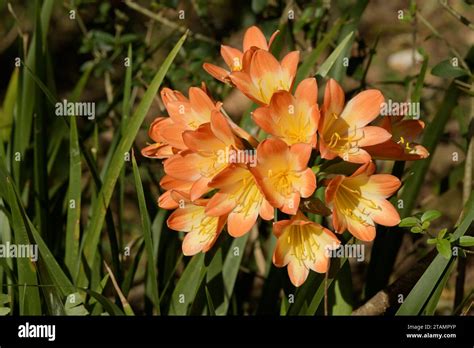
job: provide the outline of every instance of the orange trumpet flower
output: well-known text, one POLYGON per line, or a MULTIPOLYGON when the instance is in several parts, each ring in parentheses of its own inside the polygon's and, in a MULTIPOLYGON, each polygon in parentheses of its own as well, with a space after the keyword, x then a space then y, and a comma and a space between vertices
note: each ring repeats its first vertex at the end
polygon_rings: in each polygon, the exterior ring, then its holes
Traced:
POLYGON ((295 144, 290 147, 283 141, 277 138, 269 138, 260 143, 257 149, 257 163, 256 167, 250 169, 270 204, 275 207, 288 214, 294 214, 297 212, 301 197, 306 198, 310 196, 316 190, 316 179, 314 173, 307 166, 311 153, 311 145, 301 143, 295 144))
POLYGON ((266 132, 285 141, 289 145, 293 145, 299 143, 306 143, 316 147, 316 133, 320 116, 317 101, 318 90, 315 78, 309 78, 302 81, 296 89, 294 97, 290 92, 284 91, 279 91, 273 94, 268 107, 261 107, 255 110, 252 115, 253 120, 266 132))
POLYGON ((179 207, 168 217, 167 224, 170 229, 178 231, 187 232, 182 244, 183 254, 187 256, 195 255, 200 252, 207 252, 214 244, 221 232, 225 224, 226 216, 216 217, 208 216, 205 212, 205 208, 208 200, 202 199, 192 202, 188 200, 186 196, 172 190, 171 195, 176 202, 182 202, 184 207, 179 207))
POLYGON ((185 131, 182 136, 185 144, 188 149, 177 154, 171 157, 164 162, 164 169, 166 174, 176 179, 184 181, 194 181, 190 191, 190 199, 193 201, 209 191, 208 183, 220 172, 230 164, 223 154, 230 152, 228 151, 243 149, 243 145, 241 141, 233 132, 226 118, 219 111, 213 111, 211 118, 211 122, 201 125, 196 131, 185 131))
POLYGON ((386 174, 373 174, 375 170, 375 166, 371 161, 361 166, 350 176, 338 175, 331 179, 326 189, 326 202, 333 211, 332 218, 334 228, 336 232, 341 233, 347 230, 357 238, 363 241, 372 241, 375 237, 376 232, 375 223, 387 226, 396 226, 400 221, 400 217, 397 211, 387 199, 401 186, 401 182, 397 177, 386 174))
POLYGON ((227 226, 229 234, 234 237, 239 237, 245 234, 254 226, 259 215, 266 220, 271 220, 275 214, 273 208, 267 201, 257 184, 255 179, 252 174, 245 166, 234 164, 225 169, 212 180, 209 184, 210 187, 220 189, 209 201, 206 208, 206 214, 213 216, 217 216, 228 215, 227 226))
POLYGON ((243 70, 244 62, 243 57, 245 52, 254 47, 260 49, 268 51, 271 45, 279 31, 275 31, 272 35, 268 43, 264 35, 258 27, 252 26, 245 31, 243 42, 243 51, 226 45, 221 45, 221 55, 230 70, 224 69, 218 66, 208 63, 204 63, 203 67, 210 75, 219 80, 226 83, 231 83, 229 76, 231 72, 241 71, 243 70))
POLYGON ((239 90, 249 98, 260 105, 268 105, 274 93, 281 90, 286 91, 291 91, 296 73, 299 57, 299 51, 294 51, 287 54, 280 63, 277 60, 272 54, 264 50, 258 49, 253 51, 251 50, 245 53, 244 61, 249 61, 248 65, 241 71, 235 71, 230 74, 230 79, 239 90))
POLYGON ((384 99, 383 95, 377 90, 367 90, 358 94, 353 98, 344 106, 345 97, 342 89, 336 81, 332 79, 327 82, 325 91, 321 122, 318 128, 318 132, 320 136, 320 147, 321 157, 325 159, 333 159, 338 156, 349 162, 358 163, 365 163, 371 161, 371 155, 362 147, 378 144, 386 141, 391 138, 391 134, 386 130, 380 127, 372 126, 366 126, 380 114, 380 107, 384 99))
POLYGON ((329 230, 318 224, 307 219, 304 214, 299 211, 289 220, 282 220, 273 224, 273 234, 278 238, 276 247, 273 256, 273 262, 276 267, 284 267, 288 265, 288 272, 291 282, 297 287, 303 284, 307 278, 310 270, 320 273, 326 273, 329 267, 328 249, 333 250, 339 247, 340 242, 334 234, 329 230))
POLYGON ((388 116, 383 118, 380 126, 392 134, 392 138, 380 144, 369 146, 364 148, 374 159, 395 160, 402 160, 402 161, 423 159, 429 156, 428 150, 423 146, 414 142, 415 140, 424 129, 424 122, 420 120, 408 119, 410 120, 403 120, 403 116, 388 116))

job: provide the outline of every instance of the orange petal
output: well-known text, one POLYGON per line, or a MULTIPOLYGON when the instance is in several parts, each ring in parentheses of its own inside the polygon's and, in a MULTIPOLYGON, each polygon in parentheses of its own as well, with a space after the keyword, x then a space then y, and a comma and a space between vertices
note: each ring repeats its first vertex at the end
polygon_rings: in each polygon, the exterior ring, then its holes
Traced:
POLYGON ((377 144, 382 143, 390 139, 392 136, 388 131, 380 127, 372 126, 366 126, 359 130, 363 133, 363 138, 358 141, 357 145, 360 147, 368 146, 377 144))
POLYGON ((322 256, 321 256, 316 259, 316 261, 311 265, 311 269, 316 272, 321 273, 325 273, 328 271, 329 267, 329 261, 328 257, 322 256))
POLYGON ((316 177, 312 170, 308 167, 301 175, 299 179, 295 182, 293 183, 293 187, 294 189, 298 189, 299 194, 300 192, 301 197, 305 198, 309 197, 313 194, 316 189, 316 177))
POLYGON ((264 35, 259 28, 255 26, 251 26, 251 27, 247 29, 244 35, 243 44, 243 48, 244 52, 248 50, 252 47, 256 47, 264 50, 268 50, 267 40, 266 39, 264 35))
POLYGON ((361 189, 373 195, 379 195, 385 198, 389 197, 400 188, 401 184, 400 180, 396 177, 392 175, 386 174, 376 174, 370 176, 368 181, 366 185, 362 186, 361 185, 361 189))
POLYGON ((291 154, 293 160, 295 164, 294 170, 300 171, 306 169, 311 155, 312 149, 311 145, 303 143, 298 143, 293 145, 292 145, 289 150, 291 154))
MULTIPOLYGON (((288 242, 288 238, 285 238, 285 236, 281 237, 283 238, 278 238, 276 247, 275 248, 272 259, 273 262, 276 267, 283 267, 287 265, 290 261, 291 259, 291 247, 288 242)), ((288 222, 290 221, 288 220, 284 220, 288 222)))
POLYGON ((229 77, 230 71, 228 71, 218 66, 208 63, 204 63, 203 65, 203 69, 212 76, 218 80, 225 83, 230 81, 229 77))
POLYGON ((374 226, 369 225, 369 226, 362 224, 359 222, 352 219, 347 219, 347 228, 351 234, 361 241, 371 241, 375 238, 376 232, 376 230, 374 226))
POLYGON ((228 231, 231 236, 237 238, 242 236, 248 232, 255 224, 258 217, 258 211, 256 210, 249 214, 248 216, 243 213, 239 213, 231 212, 228 217, 227 224, 228 231))
POLYGON ((260 208, 259 215, 265 220, 270 220, 274 218, 274 209, 269 202, 265 199, 264 199, 260 208))
POLYGON ((302 264, 296 260, 292 260, 288 265, 288 271, 289 277, 293 285, 297 287, 301 286, 304 283, 308 276, 309 272, 308 268, 307 268, 302 264))
POLYGON ((189 232, 193 226, 195 215, 199 215, 205 208, 191 204, 186 204, 184 208, 178 208, 168 217, 167 224, 169 228, 178 231, 189 232))
POLYGON ((400 216, 398 212, 390 202, 384 199, 377 202, 377 203, 381 209, 380 210, 376 210, 371 214, 373 220, 377 223, 381 225, 388 226, 397 226, 400 222, 400 216))
POLYGON ((224 45, 221 45, 221 54, 224 60, 231 70, 232 71, 240 71, 242 67, 242 57, 243 55, 241 51, 232 47, 224 45))
POLYGON ((210 191, 210 189, 208 186, 208 184, 210 180, 210 178, 202 177, 201 178, 194 182, 194 183, 191 188, 190 193, 190 198, 193 202, 199 198, 203 195, 210 191))
POLYGON ((325 114, 333 114, 340 115, 344 109, 345 97, 344 92, 340 85, 333 79, 330 79, 327 83, 325 88, 324 101, 324 110, 325 114))
POLYGON ((298 100, 305 100, 308 105, 312 105, 317 103, 318 91, 316 80, 315 78, 308 78, 301 81, 296 89, 295 94, 295 98, 298 100))
POLYGON ((345 120, 348 124, 357 128, 363 127, 375 119, 380 113, 381 105, 384 101, 384 98, 382 94, 379 90, 371 89, 373 90, 366 90, 358 94, 347 103, 340 117, 345 120))
POLYGON ((235 208, 236 204, 235 199, 230 199, 229 195, 220 193, 218 192, 210 199, 206 206, 206 210, 205 211, 207 215, 212 216, 220 216, 225 215, 231 212, 235 208))
POLYGON ((188 153, 182 154, 183 153, 172 156, 163 163, 164 167, 165 173, 175 178, 183 180, 192 181, 198 180, 200 178, 200 174, 198 168, 196 168, 196 163, 199 163, 199 155, 194 153, 188 153))
POLYGON ((293 52, 289 52, 282 60, 281 63, 281 67, 283 71, 283 73, 287 75, 289 79, 289 83, 290 89, 292 88, 297 69, 299 60, 299 51, 291 51, 293 52))
POLYGON ((340 184, 341 184, 345 177, 342 175, 338 175, 330 180, 328 186, 326 187, 325 194, 325 199, 328 204, 333 202, 335 195, 340 184))

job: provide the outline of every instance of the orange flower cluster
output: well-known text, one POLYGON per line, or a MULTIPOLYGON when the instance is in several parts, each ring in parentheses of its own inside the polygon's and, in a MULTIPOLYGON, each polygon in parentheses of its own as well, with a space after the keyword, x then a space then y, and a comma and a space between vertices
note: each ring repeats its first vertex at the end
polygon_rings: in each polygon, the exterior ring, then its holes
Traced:
POLYGON ((340 157, 339 161, 359 164, 359 168, 349 176, 334 173, 319 183, 326 186, 326 203, 332 212, 332 228, 337 233, 348 231, 363 242, 375 239, 375 223, 392 227, 400 222, 399 214, 387 199, 402 186, 398 178, 385 174, 375 174, 374 159, 413 160, 428 157, 425 147, 412 142, 425 126, 422 121, 404 120, 400 117, 384 117, 379 125, 369 125, 378 117, 384 98, 379 90, 367 90, 360 93, 346 103, 344 92, 337 82, 331 79, 327 82, 322 107, 318 106, 318 88, 315 78, 306 78, 293 88, 299 57, 299 51, 290 52, 280 62, 268 51, 278 31, 274 33, 268 43, 262 32, 255 26, 246 31, 243 42, 243 51, 222 44, 221 54, 229 70, 206 63, 203 68, 215 78, 238 89, 259 106, 252 114, 253 120, 269 137, 261 142, 236 125, 225 113, 220 102, 214 101, 205 86, 189 88, 188 98, 179 92, 165 88, 160 92, 169 117, 157 117, 150 126, 149 135, 154 143, 144 148, 141 153, 146 157, 164 159, 165 174, 160 183, 165 192, 158 198, 160 208, 175 210, 166 221, 170 229, 187 232, 182 245, 183 254, 188 255, 209 251, 225 227, 230 236, 239 237, 249 232, 256 223, 259 216, 265 220, 273 220, 275 208, 291 217, 274 223, 273 232, 278 239, 272 261, 278 267, 288 266, 288 273, 293 284, 298 287, 305 281, 310 270, 321 273, 327 272, 329 265, 328 250, 339 248, 340 242, 334 233, 319 224, 309 220, 300 209, 302 198, 311 199, 317 187, 316 176, 311 167, 312 159, 318 154, 322 160, 332 160, 340 157))

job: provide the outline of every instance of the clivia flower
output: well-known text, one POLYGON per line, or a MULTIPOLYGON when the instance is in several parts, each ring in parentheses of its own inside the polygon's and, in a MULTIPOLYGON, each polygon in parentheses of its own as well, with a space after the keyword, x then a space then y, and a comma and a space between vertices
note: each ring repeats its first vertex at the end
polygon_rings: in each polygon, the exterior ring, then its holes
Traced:
POLYGON ((254 226, 259 215, 266 220, 273 220, 274 210, 265 198, 251 172, 243 165, 233 164, 214 177, 209 184, 210 187, 220 189, 209 201, 206 208, 206 214, 213 216, 217 216, 228 215, 227 226, 229 234, 234 237, 239 237, 245 234, 254 226))
POLYGON ((270 204, 285 213, 290 214, 294 214, 297 212, 301 197, 306 198, 312 195, 316 188, 316 179, 315 175, 311 169, 307 167, 312 148, 309 144, 298 143, 289 147, 285 142, 277 138, 269 138, 260 143, 257 149, 257 163, 256 167, 250 169, 270 204))
POLYGON ((353 98, 344 106, 345 98, 343 90, 335 80, 331 79, 327 83, 324 96, 324 102, 322 110, 322 116, 318 130, 320 137, 320 146, 321 157, 325 159, 333 159, 338 156, 346 161, 356 163, 365 163, 371 161, 371 155, 362 147, 378 144, 386 141, 391 138, 391 134, 383 128, 374 126, 366 126, 380 114, 380 106, 384 100, 383 95, 377 90, 367 90, 358 94, 353 98))
POLYGON ((293 145, 299 143, 306 143, 316 147, 316 133, 320 116, 317 101, 318 90, 315 78, 309 78, 302 81, 296 89, 294 97, 289 91, 279 91, 273 94, 268 107, 260 107, 253 112, 252 117, 256 124, 260 126, 264 131, 284 141, 289 145, 293 145))
POLYGON ((156 158, 167 158, 180 151, 186 149, 182 136, 183 132, 187 130, 195 130, 202 124, 210 122, 211 114, 214 110, 219 110, 223 103, 213 101, 207 93, 205 86, 201 87, 189 87, 189 99, 178 91, 174 91, 168 88, 163 88, 161 92, 162 100, 170 116, 170 117, 157 117, 150 126, 149 135, 155 143, 148 146, 142 150, 142 154, 147 157, 156 158))
POLYGON ((375 171, 375 166, 371 161, 361 166, 350 176, 338 175, 331 179, 325 191, 326 202, 333 212, 332 216, 333 226, 337 233, 343 233, 346 229, 354 236, 363 241, 372 241, 375 237, 376 232, 375 223, 386 226, 396 226, 400 221, 400 217, 397 211, 387 199, 401 186, 401 182, 397 177, 387 174, 373 174, 375 171))
POLYGON ((299 51, 294 51, 289 53, 282 59, 281 64, 270 52, 260 49, 253 51, 249 51, 245 53, 252 56, 248 59, 244 59, 244 61, 249 60, 249 66, 242 71, 235 71, 230 74, 230 78, 234 85, 244 94, 259 105, 268 105, 274 93, 278 91, 291 91, 296 73, 299 57, 299 51))
POLYGON ((243 44, 243 51, 226 45, 221 45, 221 55, 225 62, 229 66, 229 71, 218 66, 208 63, 203 63, 203 68, 213 77, 223 82, 231 83, 229 76, 231 72, 242 71, 243 69, 243 57, 245 52, 253 48, 256 48, 268 51, 271 45, 279 31, 275 31, 272 35, 268 43, 264 35, 259 28, 253 26, 248 28, 244 35, 243 44))
POLYGON ((368 146, 364 148, 374 159, 395 160, 402 160, 402 161, 423 159, 429 156, 429 153, 425 147, 414 142, 424 128, 424 122, 420 120, 416 120, 412 119, 404 120, 402 116, 387 116, 383 118, 380 126, 392 134, 392 138, 382 143, 376 145, 368 146))
POLYGON ((171 195, 175 201, 181 203, 175 211, 171 214, 167 220, 167 224, 169 228, 178 231, 187 232, 182 244, 183 254, 187 256, 195 255, 200 252, 206 252, 212 247, 219 236, 225 224, 226 216, 216 217, 209 216, 205 212, 205 208, 208 200, 204 199, 196 200, 192 202, 185 196, 176 191, 172 191, 171 195))
POLYGON ((311 221, 299 210, 296 215, 292 216, 290 220, 282 220, 273 224, 273 233, 278 238, 276 247, 273 256, 273 262, 276 267, 283 267, 288 266, 288 272, 291 282, 297 287, 301 286, 307 278, 310 270, 320 273, 324 273, 328 271, 329 265, 328 250, 338 249, 340 242, 337 238, 331 231, 316 223, 311 221))
POLYGON ((222 154, 230 149, 243 149, 244 147, 240 139, 235 135, 226 118, 219 111, 214 111, 211 116, 211 122, 202 125, 196 130, 183 132, 182 137, 187 149, 171 157, 164 162, 164 169, 166 174, 176 179, 194 182, 190 191, 190 199, 195 200, 210 190, 208 184, 215 176, 229 165, 228 161, 222 160, 222 154))

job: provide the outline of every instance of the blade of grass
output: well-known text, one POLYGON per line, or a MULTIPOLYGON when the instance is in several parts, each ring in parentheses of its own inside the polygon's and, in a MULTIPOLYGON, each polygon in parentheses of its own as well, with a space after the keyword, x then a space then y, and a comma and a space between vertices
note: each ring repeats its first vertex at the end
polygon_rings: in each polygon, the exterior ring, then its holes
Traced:
POLYGON ((84 252, 87 261, 92 263, 97 252, 97 248, 100 238, 100 234, 106 213, 117 179, 124 164, 124 154, 128 153, 142 123, 164 78, 165 75, 184 42, 186 38, 186 33, 177 43, 163 63, 151 83, 142 100, 131 118, 127 124, 127 132, 126 136, 122 138, 112 158, 110 166, 105 176, 105 180, 92 209, 92 217, 86 231, 81 248, 84 252))
POLYGON ((69 176, 69 183, 67 205, 67 220, 66 231, 65 254, 65 263, 69 270, 70 274, 74 274, 79 257, 81 202, 81 176, 82 172, 80 151, 79 147, 77 130, 75 117, 72 117, 70 123, 70 146, 69 157, 70 161, 69 176))
POLYGON ((170 306, 169 315, 186 315, 189 305, 192 304, 206 273, 206 267, 204 263, 204 259, 205 255, 203 253, 199 253, 191 258, 191 260, 186 267, 177 284, 172 294, 170 306))
POLYGON ((318 69, 317 74, 323 77, 323 78, 327 76, 330 70, 335 64, 336 62, 341 60, 341 66, 342 62, 343 55, 347 48, 348 44, 352 42, 353 35, 353 31, 350 31, 345 37, 338 45, 334 50, 318 69))
POLYGON ((147 274, 148 278, 147 285, 149 285, 149 290, 151 294, 151 299, 156 309, 158 314, 160 314, 158 283, 158 278, 156 270, 156 263, 154 255, 154 247, 151 232, 150 221, 146 205, 142 183, 140 175, 134 154, 132 152, 132 157, 133 171, 136 191, 138 196, 139 208, 140 213, 146 252, 147 256, 147 274))

